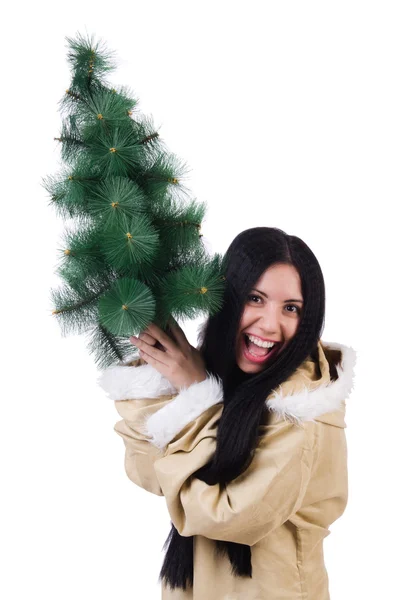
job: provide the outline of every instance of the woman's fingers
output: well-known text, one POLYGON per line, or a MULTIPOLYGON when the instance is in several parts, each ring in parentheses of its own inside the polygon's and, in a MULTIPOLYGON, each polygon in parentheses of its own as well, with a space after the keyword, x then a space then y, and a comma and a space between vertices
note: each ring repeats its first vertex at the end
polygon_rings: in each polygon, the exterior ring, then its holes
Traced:
POLYGON ((141 354, 145 360, 151 359, 151 363, 154 364, 160 363, 165 366, 168 366, 170 359, 166 352, 163 351, 148 343, 142 339, 132 336, 130 339, 135 346, 140 350, 141 354))
POLYGON ((160 373, 170 381, 175 387, 179 389, 183 386, 189 386, 192 382, 204 380, 206 376, 205 362, 199 351, 190 345, 183 331, 175 320, 169 319, 169 330, 168 334, 152 322, 141 333, 139 338, 131 335, 130 340, 139 350, 142 361, 151 365, 160 373))
POLYGON ((171 333, 167 335, 162 329, 153 323, 151 323, 139 334, 139 338, 131 335, 130 342, 154 360, 157 360, 165 365, 170 361, 168 359, 171 355, 176 356, 177 350, 183 350, 190 345, 183 331, 179 326, 175 319, 170 319, 170 327, 171 333))
POLYGON ((178 346, 162 329, 153 323, 150 323, 147 327, 145 331, 146 332, 153 337, 164 347, 166 351, 172 353, 178 350, 178 346))
POLYGON ((147 333, 140 333, 139 338, 146 342, 152 346, 153 346, 156 344, 157 340, 152 336, 147 333))
POLYGON ((159 349, 165 353, 165 349, 161 343, 156 339, 152 336, 146 333, 142 332, 139 336, 139 339, 141 339, 151 345, 159 349))
MULTIPOLYGON (((144 333, 141 333, 139 339, 142 339, 151 346, 154 346, 157 342, 153 337, 148 334, 144 333)), ((138 347, 134 340, 133 340, 131 336, 130 340, 133 345, 137 347, 138 347)), ((144 357, 141 354, 140 358, 143 362, 147 363, 149 361, 146 361, 144 357)))
POLYGON ((174 336, 179 347, 182 349, 186 347, 189 347, 190 345, 186 337, 184 332, 177 322, 173 319, 173 323, 169 324, 173 335, 174 336))

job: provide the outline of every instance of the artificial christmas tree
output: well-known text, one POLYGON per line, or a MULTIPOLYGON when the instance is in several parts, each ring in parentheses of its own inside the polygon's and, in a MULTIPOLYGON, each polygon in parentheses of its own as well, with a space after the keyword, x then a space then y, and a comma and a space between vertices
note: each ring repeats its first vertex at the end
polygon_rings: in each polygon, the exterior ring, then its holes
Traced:
POLYGON ((168 150, 151 120, 137 111, 138 100, 124 87, 115 88, 106 81, 106 75, 115 69, 113 53, 108 51, 103 42, 77 35, 75 39, 66 38, 69 48, 68 57, 72 72, 72 82, 61 101, 63 121, 60 137, 54 138, 61 143, 62 171, 57 177, 46 177, 43 183, 51 197, 50 204, 67 222, 61 251, 61 263, 57 271, 63 281, 63 288, 51 291, 54 312, 64 333, 87 333, 89 337, 88 347, 100 369, 131 356, 130 335, 136 335, 152 321, 172 336, 169 325, 176 318, 194 318, 206 313, 212 315, 221 309, 225 282, 223 257, 219 254, 210 256, 203 243, 200 231, 207 205, 192 198, 182 182, 187 166, 168 150))

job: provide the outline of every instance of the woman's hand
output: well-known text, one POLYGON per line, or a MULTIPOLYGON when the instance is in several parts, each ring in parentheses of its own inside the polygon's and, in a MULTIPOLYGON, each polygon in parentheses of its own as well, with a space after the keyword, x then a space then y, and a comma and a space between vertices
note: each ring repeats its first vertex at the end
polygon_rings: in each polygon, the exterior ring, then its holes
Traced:
POLYGON ((204 359, 199 351, 189 343, 183 331, 174 319, 174 324, 169 325, 176 341, 172 340, 163 330, 153 323, 150 323, 146 329, 142 331, 139 338, 132 336, 129 340, 140 349, 140 355, 146 362, 150 364, 165 377, 179 390, 183 387, 188 387, 193 383, 203 381, 207 376, 204 359), (158 341, 163 349, 153 347, 158 341))

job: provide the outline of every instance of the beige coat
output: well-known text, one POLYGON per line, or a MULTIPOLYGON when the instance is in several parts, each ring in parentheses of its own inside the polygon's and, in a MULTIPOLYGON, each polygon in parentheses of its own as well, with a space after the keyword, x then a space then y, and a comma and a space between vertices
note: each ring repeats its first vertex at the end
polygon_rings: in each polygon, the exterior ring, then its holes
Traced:
POLYGON ((113 428, 125 441, 125 472, 133 482, 149 492, 165 497, 171 519, 181 536, 194 536, 194 586, 185 591, 162 586, 162 600, 329 600, 328 574, 324 563, 323 540, 330 532, 329 527, 345 511, 348 495, 347 454, 345 431, 345 401, 352 389, 356 354, 352 348, 339 344, 319 341, 320 379, 314 362, 308 359, 265 400, 271 412, 270 423, 262 428, 266 434, 257 447, 253 461, 245 472, 221 489, 219 485, 210 486, 191 475, 210 460, 216 448, 216 424, 223 410, 221 381, 212 376, 179 392, 154 368, 140 360, 107 368, 100 377, 99 384, 115 402, 116 409, 122 418, 113 428), (215 539, 251 545, 252 578, 232 576, 228 558, 214 556, 215 539), (335 365, 338 379, 331 381, 330 366, 335 365), (342 354, 341 363, 335 362, 338 348, 342 354))

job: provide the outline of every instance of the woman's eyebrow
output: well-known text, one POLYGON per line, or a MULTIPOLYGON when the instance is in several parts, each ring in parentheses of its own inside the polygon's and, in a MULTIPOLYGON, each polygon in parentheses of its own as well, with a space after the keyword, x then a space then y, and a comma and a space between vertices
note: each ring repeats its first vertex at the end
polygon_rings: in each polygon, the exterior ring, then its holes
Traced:
MULTIPOLYGON (((301 299, 289 299, 284 301, 285 302, 298 302, 303 303, 303 300, 301 299)), ((268 295, 260 290, 256 288, 252 288, 253 290, 258 292, 267 298, 268 298, 268 295)))

